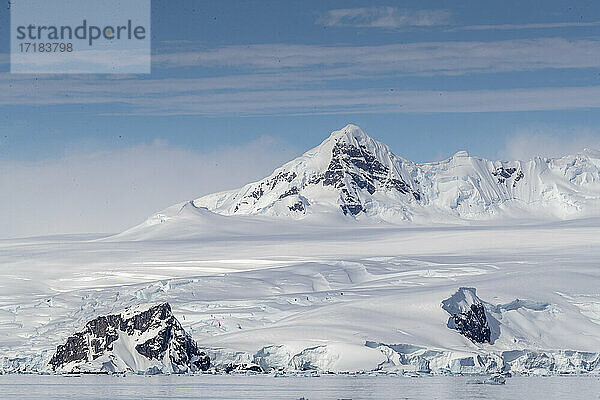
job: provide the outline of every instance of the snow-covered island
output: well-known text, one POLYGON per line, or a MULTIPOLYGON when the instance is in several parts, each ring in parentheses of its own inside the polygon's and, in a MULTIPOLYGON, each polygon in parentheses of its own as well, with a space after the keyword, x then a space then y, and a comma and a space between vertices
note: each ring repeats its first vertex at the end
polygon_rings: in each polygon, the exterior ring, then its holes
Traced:
POLYGON ((127 231, 108 237, 50 237, 0 241, 0 264, 5 265, 0 292, 0 366, 3 372, 99 373, 306 372, 456 373, 571 374, 600 372, 600 153, 592 150, 556 159, 536 158, 525 161, 489 161, 460 152, 447 160, 431 163, 416 163, 400 158, 352 124, 347 126, 307 153, 275 170, 271 176, 236 190, 213 194, 172 206, 127 231))

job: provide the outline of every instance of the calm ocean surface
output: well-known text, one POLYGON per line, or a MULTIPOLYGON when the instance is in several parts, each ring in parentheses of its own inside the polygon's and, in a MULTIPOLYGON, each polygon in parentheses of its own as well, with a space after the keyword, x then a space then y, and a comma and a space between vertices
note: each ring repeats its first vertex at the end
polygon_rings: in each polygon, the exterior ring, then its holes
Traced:
POLYGON ((443 376, 414 378, 391 376, 330 376, 308 377, 238 376, 214 376, 210 375, 188 376, 84 376, 78 377, 27 375, 0 375, 0 398, 5 399, 202 399, 304 399, 312 400, 325 399, 438 399, 442 400, 509 399, 543 400, 556 399, 600 399, 600 376, 564 377, 515 377, 507 379, 506 384, 497 386, 473 383, 480 378, 443 376))

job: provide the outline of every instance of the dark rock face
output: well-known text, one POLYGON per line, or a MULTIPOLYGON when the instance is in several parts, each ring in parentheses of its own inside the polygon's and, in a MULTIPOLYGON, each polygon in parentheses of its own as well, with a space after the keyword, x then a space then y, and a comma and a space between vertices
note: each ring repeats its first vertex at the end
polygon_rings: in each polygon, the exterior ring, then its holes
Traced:
POLYGON ((229 373, 234 372, 251 372, 262 373, 264 372, 260 366, 256 364, 250 363, 245 363, 237 364, 231 363, 225 366, 225 372, 229 374, 229 373))
POLYGON ((304 204, 300 201, 297 202, 290 206, 288 206, 289 210, 292 211, 300 212, 304 212, 305 210, 304 204))
POLYGON ((486 318, 484 306, 480 303, 474 303, 469 307, 471 308, 459 314, 452 314, 455 329, 472 341, 478 343, 490 343, 491 331, 486 318))
POLYGON ((65 344, 58 346, 56 352, 49 363, 55 371, 69 363, 93 361, 107 352, 113 350, 113 343, 119 339, 119 333, 131 336, 137 336, 149 331, 156 330, 156 334, 147 340, 136 345, 134 350, 151 360, 163 360, 166 353, 175 373, 193 370, 207 370, 210 365, 210 359, 204 352, 200 351, 191 336, 187 334, 173 314, 169 303, 163 303, 137 313, 129 314, 125 313, 102 316, 88 322, 83 330, 69 337, 65 344))
POLYGON ((356 193, 352 194, 348 189, 344 187, 341 192, 342 203, 340 206, 345 216, 346 214, 356 215, 363 211, 363 207, 356 193))
POLYGON ((487 303, 482 300, 477 296, 475 288, 465 287, 461 287, 449 298, 442 301, 442 308, 451 315, 447 323, 447 327, 457 331, 470 340, 475 343, 487 343, 494 344, 495 340, 500 336, 499 322, 493 315, 490 310, 494 311, 494 306, 487 303))
POLYGON ((513 183, 513 187, 516 187, 517 182, 524 178, 524 175, 522 171, 518 171, 514 181, 513 183))
POLYGON ((499 167, 491 174, 497 178, 499 183, 505 183, 507 179, 508 179, 514 176, 513 187, 516 187, 517 182, 524 178, 524 174, 521 170, 517 170, 517 168, 509 168, 499 167))
MULTIPOLYGON (((390 169, 381 162, 377 158, 366 146, 350 144, 342 140, 337 140, 332 149, 332 157, 326 170, 309 177, 306 181, 287 188, 278 197, 279 201, 290 196, 300 195, 302 189, 312 185, 332 186, 340 191, 340 208, 345 215, 357 215, 364 211, 364 206, 359 193, 363 190, 372 195, 378 190, 394 190, 401 194, 408 195, 419 201, 423 198, 417 190, 413 190, 410 184, 397 177, 391 177, 390 169)), ((253 205, 267 193, 280 184, 287 185, 293 182, 298 175, 294 172, 280 172, 273 177, 258 183, 239 199, 234 208, 234 214, 246 205, 253 205)), ((304 212, 307 203, 296 202, 289 207, 290 211, 304 212)))
MULTIPOLYGON (((234 212, 238 212, 240 205, 253 203, 260 199, 264 194, 266 192, 274 189, 277 184, 284 182, 291 183, 297 175, 293 172, 281 172, 272 178, 261 182, 255 189, 247 195, 243 197, 241 201, 235 206, 234 212)), ((298 188, 294 187, 287 192, 283 194, 280 198, 286 197, 290 195, 297 194, 298 188)))
POLYGON ((298 187, 296 186, 294 186, 279 196, 279 199, 282 199, 289 196, 296 195, 299 193, 298 187))
POLYGON ((322 181, 324 186, 332 186, 341 190, 341 208, 344 214, 356 215, 365 210, 356 191, 363 188, 371 195, 375 193, 377 185, 396 190, 402 194, 409 194, 419 201, 421 197, 418 192, 411 189, 410 185, 402 180, 389 177, 389 168, 383 164, 364 146, 360 145, 359 147, 343 142, 337 142, 333 147, 331 160, 327 170, 322 176, 311 181, 316 183, 322 181), (350 180, 350 184, 344 179, 348 176, 350 180))

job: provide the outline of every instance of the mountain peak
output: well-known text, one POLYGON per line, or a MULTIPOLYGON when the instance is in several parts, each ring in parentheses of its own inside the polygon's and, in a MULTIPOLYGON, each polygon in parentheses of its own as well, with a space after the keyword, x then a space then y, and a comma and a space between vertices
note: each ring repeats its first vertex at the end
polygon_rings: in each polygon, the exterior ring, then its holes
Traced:
POLYGON ((353 158, 357 157, 362 158, 374 158, 385 164, 390 164, 392 159, 398 159, 387 145, 376 140, 371 137, 358 126, 353 124, 349 124, 337 131, 333 131, 330 135, 321 145, 316 147, 308 153, 315 151, 325 153, 328 157, 333 155, 333 153, 341 151, 352 152, 352 148, 355 152, 354 156, 349 153, 347 155, 353 158), (340 149, 344 146, 345 150, 340 149))
POLYGON ((411 173, 414 164, 396 157, 388 146, 371 138, 356 125, 349 124, 340 130, 332 132, 329 137, 318 146, 275 170, 272 175, 260 181, 249 184, 237 191, 209 195, 194 201, 194 205, 227 215, 242 215, 255 214, 302 217, 307 214, 325 212, 331 214, 332 209, 347 215, 357 216, 366 214, 379 202, 390 202, 402 204, 411 204, 421 200, 421 195, 411 173))
POLYGON ((355 141, 351 139, 354 139, 359 142, 363 142, 367 140, 373 141, 373 139, 366 134, 359 126, 353 124, 349 124, 340 130, 334 131, 330 134, 329 139, 349 139, 350 143, 351 142, 355 141))

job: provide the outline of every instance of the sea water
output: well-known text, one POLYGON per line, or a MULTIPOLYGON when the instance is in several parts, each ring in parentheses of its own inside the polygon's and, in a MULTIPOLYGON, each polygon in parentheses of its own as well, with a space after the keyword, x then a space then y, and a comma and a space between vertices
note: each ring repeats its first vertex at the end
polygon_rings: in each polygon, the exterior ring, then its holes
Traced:
POLYGON ((0 399, 86 399, 295 399, 317 400, 322 399, 427 399, 452 400, 511 399, 543 400, 558 399, 600 399, 600 376, 514 377, 507 379, 504 385, 481 384, 486 378, 455 376, 434 376, 414 377, 392 376, 338 376, 326 375, 315 377, 278 377, 271 375, 248 376, 244 375, 138 376, 134 375, 120 376, 89 376, 5 375, 0 377, 0 399))

